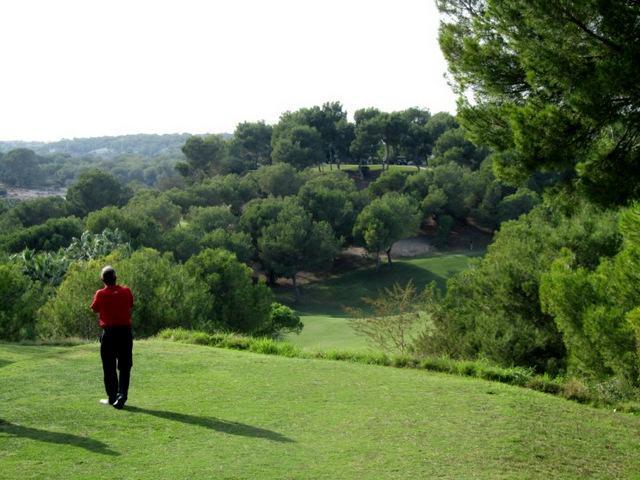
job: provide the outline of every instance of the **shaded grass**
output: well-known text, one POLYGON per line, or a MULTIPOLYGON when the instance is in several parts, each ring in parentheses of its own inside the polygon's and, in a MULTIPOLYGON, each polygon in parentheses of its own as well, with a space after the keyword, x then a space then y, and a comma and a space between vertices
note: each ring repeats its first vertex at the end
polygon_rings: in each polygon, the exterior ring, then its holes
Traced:
POLYGON ((361 309, 366 312, 370 310, 368 305, 361 299, 365 297, 376 298, 379 291, 392 287, 396 282, 404 287, 409 280, 413 281, 417 288, 422 289, 433 281, 441 290, 445 289, 448 278, 467 267, 470 258, 482 256, 486 251, 478 250, 472 252, 464 251, 456 253, 436 254, 408 259, 394 260, 392 265, 384 265, 378 272, 373 265, 326 278, 303 283, 300 288, 300 305, 294 305, 292 290, 287 286, 280 286, 274 290, 278 301, 295 309, 305 326, 301 333, 285 336, 288 341, 306 348, 333 348, 366 349, 368 345, 365 338, 357 335, 348 323, 348 317, 344 309, 347 306, 361 309))
MULTIPOLYGON (((93 478, 180 479, 184 478, 253 479, 357 479, 457 478, 507 479, 637 478, 640 474, 639 439, 640 418, 593 409, 555 397, 498 383, 409 369, 393 369, 361 364, 280 357, 154 340, 136 342, 130 403, 121 411, 96 403, 102 391, 97 343, 60 350, 56 355, 27 355, 0 369, 0 401, 3 406, 0 423, 0 478, 59 479, 93 478)), ((0 358, 5 358, 5 346, 0 344, 0 358)))

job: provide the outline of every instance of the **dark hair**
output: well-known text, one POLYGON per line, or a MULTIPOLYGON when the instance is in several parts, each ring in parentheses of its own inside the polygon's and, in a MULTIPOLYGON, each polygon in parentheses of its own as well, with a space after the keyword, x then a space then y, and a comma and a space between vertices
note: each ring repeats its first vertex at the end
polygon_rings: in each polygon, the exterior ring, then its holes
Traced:
POLYGON ((107 266, 102 269, 101 276, 101 278, 106 285, 115 285, 117 279, 115 269, 114 270, 112 266, 107 266))

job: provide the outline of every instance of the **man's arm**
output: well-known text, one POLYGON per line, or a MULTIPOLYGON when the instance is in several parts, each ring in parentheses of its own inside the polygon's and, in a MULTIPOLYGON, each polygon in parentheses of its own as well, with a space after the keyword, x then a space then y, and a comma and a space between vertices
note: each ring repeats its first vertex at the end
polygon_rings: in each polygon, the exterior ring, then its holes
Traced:
POLYGON ((98 296, 99 298, 99 292, 96 292, 92 303, 90 308, 91 308, 92 311, 96 313, 99 313, 99 301, 98 296))

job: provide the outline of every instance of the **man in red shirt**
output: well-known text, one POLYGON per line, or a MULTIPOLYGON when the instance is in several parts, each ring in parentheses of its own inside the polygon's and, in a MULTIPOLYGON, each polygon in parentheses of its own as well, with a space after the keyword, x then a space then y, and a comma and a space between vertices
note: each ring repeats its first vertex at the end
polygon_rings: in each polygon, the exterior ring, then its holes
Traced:
POLYGON ((92 311, 98 313, 100 325, 102 329, 100 350, 103 367, 105 388, 108 396, 108 400, 101 400, 102 403, 108 403, 118 409, 122 409, 127 399, 130 380, 130 373, 133 363, 132 359, 133 339, 131 325, 131 310, 134 304, 133 296, 130 288, 117 285, 116 273, 113 267, 107 266, 102 269, 101 278, 105 287, 96 291, 91 307, 92 311), (119 380, 116 368, 120 373, 119 380))

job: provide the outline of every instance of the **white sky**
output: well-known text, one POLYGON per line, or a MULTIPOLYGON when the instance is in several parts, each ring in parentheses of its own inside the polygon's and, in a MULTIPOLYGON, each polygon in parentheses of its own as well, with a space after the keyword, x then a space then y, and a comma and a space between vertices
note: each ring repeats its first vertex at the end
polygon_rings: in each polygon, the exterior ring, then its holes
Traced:
POLYGON ((443 111, 455 113, 455 98, 443 76, 447 68, 437 43, 438 13, 432 0, 325 0, 321 1, 285 0, 11 0, 0 2, 0 140, 55 141, 60 139, 145 133, 232 133, 239 122, 263 120, 275 125, 281 113, 339 100, 351 118, 356 109, 372 107, 389 112, 414 107, 428 108, 432 113, 443 111))

